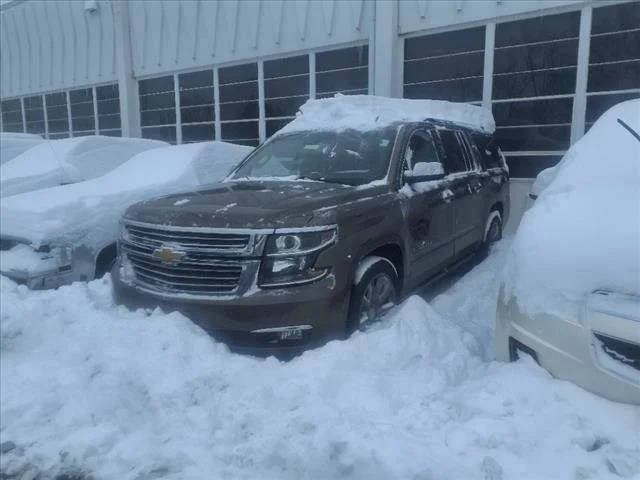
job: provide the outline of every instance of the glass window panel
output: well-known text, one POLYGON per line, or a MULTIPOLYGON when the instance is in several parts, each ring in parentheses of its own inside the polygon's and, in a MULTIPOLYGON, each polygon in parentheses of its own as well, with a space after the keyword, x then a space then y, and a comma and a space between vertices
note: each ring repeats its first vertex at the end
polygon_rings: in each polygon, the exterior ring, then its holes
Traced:
POLYGON ((169 126, 165 127, 160 127, 142 128, 142 137, 144 138, 162 140, 174 144, 176 143, 176 131, 175 126, 169 126))
POLYGON ((561 98, 557 99, 551 99, 524 101, 507 102, 493 103, 493 113, 497 125, 502 126, 529 125, 571 123, 573 100, 572 98, 561 98))
POLYGON ((214 104, 213 93, 213 87, 208 86, 208 87, 189 89, 191 90, 180 90, 180 105, 183 106, 210 105, 214 104))
POLYGON ((331 70, 348 68, 368 65, 368 46, 360 46, 347 48, 316 53, 316 72, 321 72, 331 70))
POLYGON ((93 102, 93 94, 91 88, 87 88, 85 89, 73 90, 69 92, 69 97, 71 105, 72 104, 86 102, 93 102))
POLYGON ((76 132, 87 131, 91 130, 92 132, 95 128, 94 121, 94 116, 88 117, 72 117, 72 129, 75 135, 76 132))
POLYGON ((300 106, 304 104, 308 100, 308 96, 303 96, 299 97, 292 97, 269 100, 265 100, 265 113, 267 118, 272 117, 295 116, 300 106))
POLYGON ((329 92, 338 92, 343 90, 362 89, 367 87, 368 83, 368 72, 367 68, 353 69, 322 73, 318 73, 316 77, 316 89, 318 93, 329 92))
POLYGON ((494 73, 508 73, 542 69, 565 66, 573 66, 577 64, 578 39, 570 39, 561 41, 548 43, 496 49, 494 55, 494 73))
POLYGON ((246 64, 229 67, 219 68, 219 82, 221 86, 226 84, 251 81, 256 81, 258 78, 257 63, 249 63, 251 64, 246 64))
POLYGON ((459 102, 481 101, 482 97, 483 85, 483 78, 473 78, 469 79, 464 79, 441 81, 421 84, 407 85, 404 86, 404 98, 445 100, 459 102))
POLYGON ((45 129, 44 120, 40 121, 27 122, 27 125, 26 125, 28 133, 41 134, 45 133, 45 129))
POLYGON ((59 92, 57 93, 47 94, 46 97, 47 108, 55 106, 65 106, 65 109, 67 104, 66 95, 64 92, 59 92))
POLYGON ((84 103, 71 104, 70 109, 71 107, 71 112, 72 118, 84 116, 93 116, 93 102, 89 103, 83 102, 84 103))
POLYGON ((55 140, 56 139, 69 138, 69 133, 58 133, 52 134, 50 130, 49 135, 49 139, 55 140))
POLYGON ((251 102, 244 102, 221 104, 220 109, 221 120, 231 120, 254 119, 258 118, 259 114, 258 103, 256 100, 251 102))
POLYGON ((142 80, 138 81, 139 91, 140 95, 163 92, 173 92, 174 89, 173 76, 164 76, 166 77, 161 77, 142 80))
POLYGON ((573 94, 575 90, 576 67, 569 67, 558 70, 546 70, 513 74, 499 75, 495 75, 493 79, 493 98, 500 99, 543 96, 544 95, 573 94))
POLYGON ((275 133, 293 120, 293 117, 287 119, 267 120, 266 123, 266 137, 270 137, 275 134, 275 133))
POLYGON ((119 113, 120 109, 119 99, 114 99, 110 100, 102 100, 98 101, 97 105, 98 109, 98 115, 108 114, 112 114, 119 113))
POLYGON ((413 61, 404 63, 404 83, 426 82, 427 81, 453 79, 466 77, 479 76, 483 76, 484 60, 484 52, 472 53, 432 59, 413 61))
POLYGON ((590 51, 589 64, 635 59, 640 59, 640 30, 635 31, 619 33, 615 34, 592 37, 590 43, 590 51))
POLYGON ((213 70, 204 70, 200 71, 180 74, 179 77, 179 84, 180 90, 201 87, 209 87, 213 86, 213 70))
POLYGON ((571 126, 565 126, 522 127, 508 128, 496 128, 495 137, 497 143, 503 151, 558 151, 567 149, 569 145, 571 126))
POLYGON ((173 92, 168 93, 148 95, 140 96, 140 105, 141 111, 148 110, 164 108, 173 108, 175 105, 175 97, 173 92))
POLYGON ((95 135, 93 130, 85 130, 83 131, 74 131, 73 133, 74 137, 79 137, 95 135))
POLYGON ((640 99, 640 92, 634 93, 613 94, 607 95, 591 95, 587 96, 586 113, 585 119, 587 123, 593 123, 604 113, 610 108, 624 101, 635 99, 640 99))
POLYGON ((42 97, 38 95, 37 96, 25 97, 23 100, 24 105, 25 109, 31 109, 42 108, 42 97))
POLYGON ((556 165, 563 156, 548 156, 506 156, 507 163, 509 167, 510 178, 535 178, 542 170, 556 165))
POLYGON ((4 112, 16 111, 20 111, 21 109, 21 104, 19 99, 14 99, 10 100, 5 100, 1 102, 2 110, 4 112))
POLYGON ((114 84, 110 85, 96 87, 96 99, 100 100, 119 99, 119 91, 118 84, 114 84))
POLYGON ((113 130, 102 130, 101 129, 100 134, 105 136, 120 137, 122 136, 122 133, 120 129, 115 129, 113 130))
POLYGON ((161 110, 155 110, 145 111, 141 112, 141 126, 164 125, 176 124, 175 109, 165 109, 161 110))
POLYGON ((201 125, 187 125, 182 127, 182 139, 183 143, 206 141, 210 141, 214 140, 215 135, 214 128, 214 124, 203 124, 201 125))
POLYGON ((99 116, 98 120, 100 132, 102 134, 103 129, 112 129, 121 127, 121 122, 119 113, 108 115, 103 115, 99 116))
POLYGON ((295 75, 306 74, 309 72, 309 58, 307 54, 298 56, 282 58, 264 61, 264 77, 265 79, 295 75))
POLYGON ((47 105, 47 114, 48 120, 57 119, 63 119, 67 121, 68 117, 66 105, 62 106, 51 106, 47 105))
POLYGON ((484 50, 485 38, 485 26, 474 28, 454 31, 406 39, 405 44, 405 60, 446 55, 456 53, 484 50))
POLYGON ((309 93, 309 75, 304 75, 302 76, 281 78, 269 80, 265 80, 265 98, 285 97, 288 96, 305 95, 309 93))
POLYGON ((455 132, 451 130, 440 130, 438 131, 446 156, 446 163, 445 165, 448 173, 462 172, 467 170, 467 167, 463 150, 455 132))
POLYGON ((181 121, 183 124, 203 122, 211 122, 215 120, 214 110, 213 106, 199 106, 195 107, 181 107, 181 121))
POLYGON ((48 118, 48 126, 49 134, 54 133, 67 132, 69 131, 68 118, 59 119, 55 120, 55 119, 48 118))
POLYGON ((618 31, 636 28, 640 28, 640 3, 636 1, 628 3, 603 7, 598 7, 597 2, 594 6, 592 17, 592 34, 596 34, 610 32, 618 31))
POLYGON ((21 111, 12 111, 14 112, 8 111, 3 111, 3 122, 8 123, 20 123, 21 126, 22 124, 22 116, 21 111))
POLYGON ((244 122, 222 123, 221 128, 221 135, 224 140, 249 139, 259 139, 258 126, 258 121, 252 121, 250 122, 244 122))
MULTIPOLYGON (((367 95, 368 93, 368 89, 358 89, 354 90, 344 90, 340 92, 341 94, 346 95, 367 95)), ((317 93, 316 98, 318 99, 334 97, 337 92, 328 92, 324 93, 317 93)))
POLYGON ((244 100, 252 100, 258 98, 258 82, 247 82, 249 83, 236 84, 234 85, 220 86, 219 89, 220 103, 244 100))
POLYGON ((495 46, 498 47, 570 38, 578 37, 579 32, 580 12, 569 12, 564 14, 540 16, 529 19, 496 24, 495 41, 495 46))
POLYGON ((591 92, 600 91, 607 91, 640 88, 640 60, 637 60, 620 63, 596 65, 589 66, 588 85, 587 91, 591 92))

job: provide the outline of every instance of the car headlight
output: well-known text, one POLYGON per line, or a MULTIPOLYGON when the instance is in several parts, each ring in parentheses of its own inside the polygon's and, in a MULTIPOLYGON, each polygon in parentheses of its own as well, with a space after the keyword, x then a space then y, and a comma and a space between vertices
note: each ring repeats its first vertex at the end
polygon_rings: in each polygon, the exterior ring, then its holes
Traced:
POLYGON ((278 230, 268 237, 265 247, 265 258, 262 263, 259 281, 260 287, 276 287, 305 284, 321 279, 327 274, 328 268, 316 268, 316 260, 321 251, 335 243, 337 236, 337 228, 332 226, 309 229, 293 230, 278 230))

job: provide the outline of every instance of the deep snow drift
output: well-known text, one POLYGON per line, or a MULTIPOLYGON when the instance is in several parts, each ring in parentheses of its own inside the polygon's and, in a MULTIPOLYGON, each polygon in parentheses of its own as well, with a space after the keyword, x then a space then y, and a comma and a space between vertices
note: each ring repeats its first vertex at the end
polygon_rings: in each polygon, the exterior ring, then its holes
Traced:
POLYGON ((108 278, 86 284, 78 283, 55 291, 33 292, 1 278, 2 313, 0 325, 0 436, 12 449, 2 455, 2 469, 9 474, 32 464, 50 475, 67 469, 91 472, 96 479, 341 479, 601 479, 640 476, 640 408, 608 402, 566 382, 555 380, 527 358, 516 364, 490 363, 498 279, 509 241, 498 244, 489 258, 428 304, 419 297, 411 297, 383 322, 347 341, 336 341, 286 363, 237 355, 215 342, 179 314, 132 312, 112 305, 108 278))

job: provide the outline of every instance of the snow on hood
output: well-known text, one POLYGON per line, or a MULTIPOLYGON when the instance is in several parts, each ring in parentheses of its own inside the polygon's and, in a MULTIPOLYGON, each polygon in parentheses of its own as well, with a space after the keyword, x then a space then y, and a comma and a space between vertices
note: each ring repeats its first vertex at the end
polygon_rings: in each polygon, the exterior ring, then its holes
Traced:
POLYGON ((44 189, 0 199, 0 232, 4 235, 26 239, 36 244, 53 240, 68 243, 87 242, 93 245, 103 245, 116 234, 117 224, 124 210, 133 203, 156 196, 192 189, 222 180, 235 165, 250 152, 253 148, 221 142, 203 142, 153 149, 140 153, 127 162, 103 176, 83 182, 44 189))
POLYGON ((308 101, 301 107, 297 117, 278 132, 278 134, 298 131, 319 130, 334 130, 353 129, 361 131, 376 129, 398 122, 407 122, 422 121, 429 118, 453 122, 490 133, 495 130, 495 124, 491 111, 474 105, 436 100, 399 99, 367 95, 337 95, 335 97, 308 101))
POLYGON ((597 289, 606 289, 633 294, 640 294, 640 142, 618 123, 618 118, 640 133, 640 99, 619 104, 606 112, 592 127, 587 134, 570 149, 555 169, 548 174, 547 184, 531 209, 525 213, 516 235, 505 273, 505 294, 516 297, 521 307, 530 314, 541 312, 557 313, 577 318, 580 306, 588 294, 597 289))
POLYGON ((45 141, 41 136, 33 134, 0 132, 0 164, 4 164, 29 149, 45 141))
POLYGON ((147 139, 98 136, 85 136, 81 137, 45 141, 31 148, 0 167, 0 193, 2 197, 67 183, 73 183, 101 176, 143 151, 166 146, 165 142, 147 139))

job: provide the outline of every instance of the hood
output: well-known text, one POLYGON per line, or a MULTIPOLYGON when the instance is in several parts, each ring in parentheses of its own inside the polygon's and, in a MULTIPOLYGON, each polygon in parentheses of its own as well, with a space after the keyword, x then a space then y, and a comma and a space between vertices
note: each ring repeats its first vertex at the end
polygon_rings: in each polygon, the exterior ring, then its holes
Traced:
POLYGON ((293 182, 285 181, 245 181, 241 182, 225 182, 206 189, 188 193, 171 195, 139 203, 129 208, 124 215, 125 219, 154 224, 226 228, 277 228, 311 226, 337 222, 340 206, 375 195, 380 191, 389 190, 387 185, 377 186, 357 187, 308 181, 293 182))

